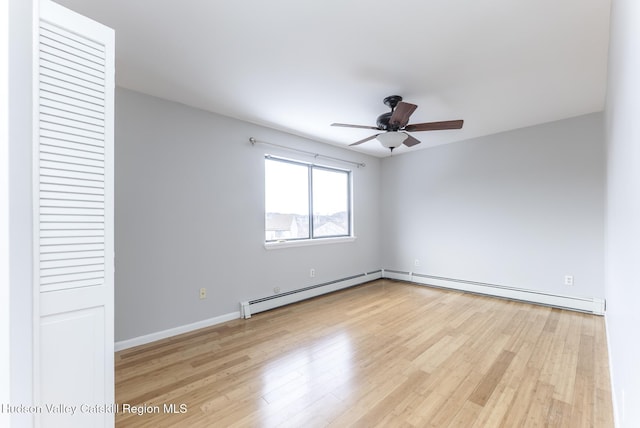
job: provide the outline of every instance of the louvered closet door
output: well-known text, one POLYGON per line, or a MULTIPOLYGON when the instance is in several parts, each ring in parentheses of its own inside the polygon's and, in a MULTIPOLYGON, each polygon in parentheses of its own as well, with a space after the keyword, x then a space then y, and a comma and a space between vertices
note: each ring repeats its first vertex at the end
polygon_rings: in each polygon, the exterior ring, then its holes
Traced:
POLYGON ((38 139, 35 152, 37 173, 36 254, 40 321, 36 333, 38 341, 36 398, 44 408, 38 416, 42 427, 68 427, 113 426, 113 412, 90 412, 97 406, 107 409, 113 402, 113 261, 114 257, 113 234, 113 78, 114 35, 112 30, 48 1, 42 1, 40 8, 37 86, 38 105, 37 112, 38 139), (75 414, 49 411, 49 404, 76 406, 75 414))

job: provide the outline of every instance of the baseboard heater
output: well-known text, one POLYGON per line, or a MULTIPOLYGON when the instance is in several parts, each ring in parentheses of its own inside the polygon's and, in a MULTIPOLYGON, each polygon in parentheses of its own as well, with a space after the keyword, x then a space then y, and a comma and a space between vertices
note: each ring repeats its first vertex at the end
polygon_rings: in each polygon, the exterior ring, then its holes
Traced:
POLYGON ((451 289, 473 293, 543 305, 600 315, 604 315, 606 304, 605 300, 596 298, 586 298, 554 294, 537 291, 466 280, 448 278, 411 272, 383 269, 382 274, 383 278, 400 280, 433 287, 451 289))
POLYGON ((321 283, 298 289, 281 293, 271 296, 260 298, 253 300, 240 302, 240 314, 242 318, 248 319, 254 314, 321 295, 382 278, 382 270, 375 270, 375 271, 358 274, 352 276, 321 283))

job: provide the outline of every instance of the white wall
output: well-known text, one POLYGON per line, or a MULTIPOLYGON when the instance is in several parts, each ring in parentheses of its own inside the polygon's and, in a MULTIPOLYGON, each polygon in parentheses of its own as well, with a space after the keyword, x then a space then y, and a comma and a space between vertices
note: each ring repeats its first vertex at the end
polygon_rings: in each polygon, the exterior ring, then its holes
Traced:
MULTIPOLYGON (((239 311, 239 301, 270 296, 277 285, 282 292, 378 269, 381 265, 379 253, 379 159, 314 142, 273 130, 119 88, 116 93, 116 340, 121 341, 239 311), (353 168, 354 204, 356 242, 272 250, 264 249, 264 152, 305 160, 313 159, 261 145, 252 146, 247 140, 252 138, 367 163, 365 168, 353 168), (198 291, 202 286, 208 289, 208 299, 198 300, 198 291), (316 268, 316 278, 309 278, 309 268, 316 268)), ((317 160, 325 165, 332 162, 317 160)))
MULTIPOLYGON (((9 6, 8 2, 2 1, 0 5, 0 52, 0 236, 9 236, 9 135, 8 131, 9 115, 8 89, 9 85, 9 45, 8 24, 9 6)), ((9 266, 10 262, 9 255, 9 244, 7 239, 0 239, 0 403, 10 402, 10 319, 9 266)), ((0 426, 9 426, 9 415, 0 413, 0 426)))
POLYGON ((640 297, 640 67, 640 3, 636 0, 613 0, 612 13, 606 120, 607 152, 607 187, 606 296, 608 301, 606 318, 608 330, 616 414, 619 427, 640 427, 640 336, 637 329, 640 324, 640 312, 637 307, 640 297))
MULTIPOLYGON (((604 298, 603 250, 604 234, 604 145, 603 114, 596 113, 579 117, 432 148, 385 159, 382 168, 382 196, 383 268, 579 297, 604 298), (563 283, 565 274, 574 275, 575 285, 567 288, 563 283), (414 266, 414 259, 419 259, 420 266, 414 266)), ((422 133, 420 138, 429 139, 429 133, 422 133)))

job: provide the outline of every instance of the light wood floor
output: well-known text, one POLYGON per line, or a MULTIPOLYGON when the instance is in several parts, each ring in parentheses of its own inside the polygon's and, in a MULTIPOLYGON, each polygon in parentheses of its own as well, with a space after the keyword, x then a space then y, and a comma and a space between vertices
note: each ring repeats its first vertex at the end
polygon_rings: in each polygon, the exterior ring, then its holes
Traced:
POLYGON ((512 427, 533 426, 566 427, 613 427, 613 420, 604 321, 602 317, 385 280, 378 281, 254 316, 248 320, 238 320, 117 353, 116 358, 116 398, 121 407, 116 419, 117 427, 306 427, 512 427), (124 404, 158 406, 160 413, 135 414, 122 412, 124 404), (171 404, 186 405, 186 413, 164 414, 163 404, 171 404))

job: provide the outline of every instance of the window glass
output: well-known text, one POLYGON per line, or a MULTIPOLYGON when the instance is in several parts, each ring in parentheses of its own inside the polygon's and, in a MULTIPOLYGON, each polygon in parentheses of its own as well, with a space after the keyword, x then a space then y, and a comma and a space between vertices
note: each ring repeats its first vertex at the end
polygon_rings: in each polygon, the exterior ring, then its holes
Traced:
POLYGON ((266 209, 265 226, 265 241, 271 241, 310 238, 309 199, 309 171, 307 165, 266 158, 265 165, 265 205, 266 209))
POLYGON ((313 237, 320 237, 341 236, 350 235, 349 224, 350 226, 349 211, 349 173, 344 171, 332 170, 316 167, 312 169, 313 220, 313 237))
POLYGON ((265 242, 351 236, 351 199, 350 172, 343 170, 267 156, 265 160, 265 242))

